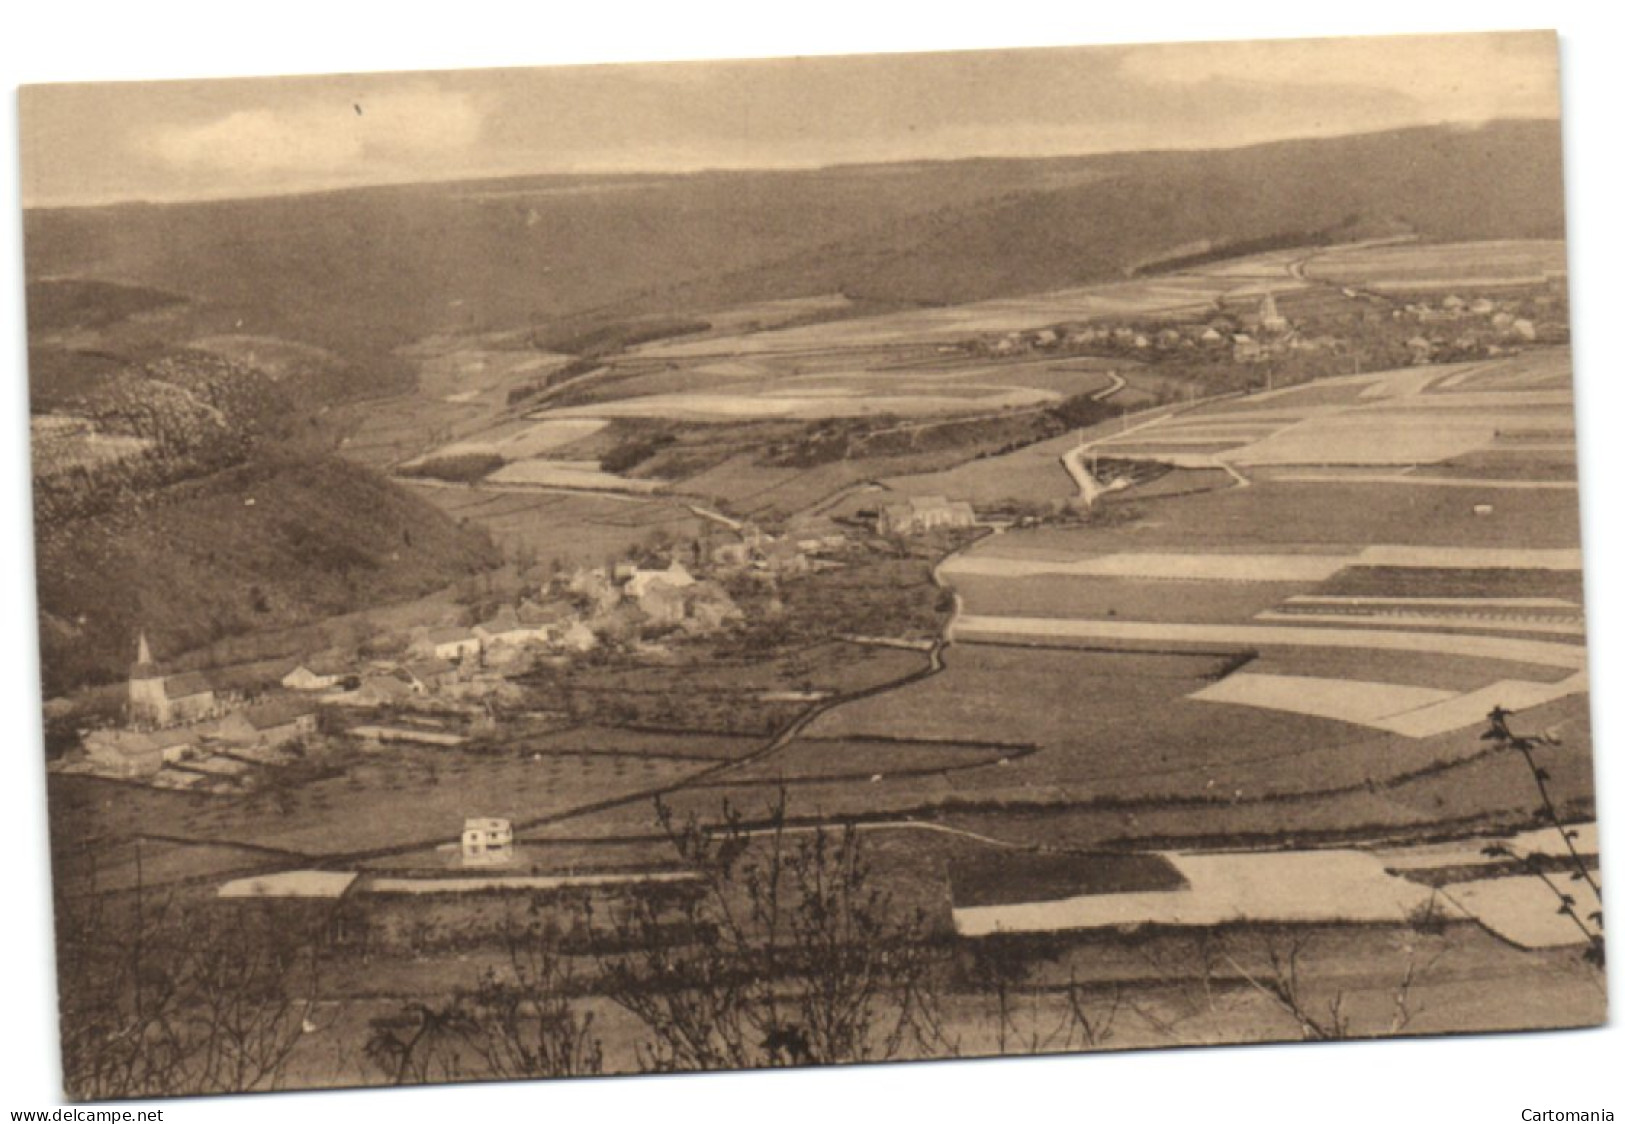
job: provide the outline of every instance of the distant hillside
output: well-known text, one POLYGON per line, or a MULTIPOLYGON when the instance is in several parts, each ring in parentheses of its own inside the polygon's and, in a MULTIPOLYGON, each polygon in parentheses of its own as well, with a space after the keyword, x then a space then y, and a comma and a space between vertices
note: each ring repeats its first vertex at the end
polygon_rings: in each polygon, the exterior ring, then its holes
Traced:
POLYGON ((1429 241, 1563 236, 1560 138, 1555 124, 1499 124, 1481 130, 1429 129, 1205 153, 1165 153, 1115 158, 1116 174, 1084 186, 1036 192, 979 208, 954 224, 901 239, 908 246, 864 274, 853 295, 951 303, 1119 276, 1130 262, 1203 239, 1216 246, 1265 242, 1282 233, 1313 235, 1394 219, 1429 241))
POLYGON ((436 331, 545 325, 574 318, 704 310, 736 302, 840 291, 876 301, 934 303, 1012 294, 1121 275, 1130 266, 1200 244, 1217 247, 1295 232, 1406 226, 1428 239, 1561 237, 1563 229, 1560 134, 1556 122, 1505 122, 1474 129, 1437 127, 1210 152, 1155 152, 1040 160, 980 160, 774 172, 703 173, 683 176, 543 177, 357 190, 239 201, 29 211, 25 218, 28 276, 91 278, 200 298, 231 331, 328 348, 353 361, 436 331))
POLYGON ((184 302, 185 298, 147 288, 101 281, 66 279, 34 282, 29 287, 27 306, 27 327, 31 335, 83 328, 99 327, 149 311, 184 302))
POLYGON ((489 541, 369 470, 335 459, 292 457, 264 450, 246 464, 162 490, 143 500, 99 515, 37 526, 37 560, 43 671, 47 694, 120 677, 128 666, 137 630, 145 629, 161 656, 175 654, 226 636, 295 624, 431 591, 496 562, 489 541))
POLYGON ((207 295, 189 298, 142 286, 99 281, 52 278, 27 282, 30 403, 35 413, 55 410, 101 388, 124 365, 139 365, 180 349, 212 353, 278 382, 289 407, 318 407, 339 402, 404 389, 411 385, 407 364, 389 354, 357 350, 349 357, 293 340, 235 333, 242 318, 207 295))

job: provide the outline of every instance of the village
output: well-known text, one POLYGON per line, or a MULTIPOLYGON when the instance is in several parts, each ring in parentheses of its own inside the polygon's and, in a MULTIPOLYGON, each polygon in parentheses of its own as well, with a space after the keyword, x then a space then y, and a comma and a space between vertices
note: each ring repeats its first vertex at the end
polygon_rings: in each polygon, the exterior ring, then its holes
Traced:
MULTIPOLYGON (((1000 358, 1047 353, 1114 355, 1150 360, 1181 356, 1225 360, 1239 364, 1262 364, 1287 357, 1346 352, 1357 344, 1344 331, 1313 329, 1284 313, 1274 293, 1265 289, 1255 302, 1226 302, 1240 307, 1217 309, 1184 321, 1101 321, 987 335, 966 341, 959 348, 971 354, 1000 358)), ((1376 320, 1389 320, 1393 330, 1400 332, 1407 360, 1412 364, 1492 357, 1513 353, 1523 344, 1565 342, 1568 332, 1553 293, 1528 300, 1444 294, 1431 302, 1425 299, 1401 303, 1390 297, 1345 286, 1336 291, 1347 303, 1370 306, 1376 320)))
MULTIPOLYGON (((232 796, 255 790, 269 770, 328 754, 336 745, 372 752, 403 745, 451 750, 500 732, 500 719, 516 713, 546 718, 524 687, 538 672, 611 656, 634 665, 669 663, 682 644, 716 638, 746 624, 746 614, 730 590, 742 591, 768 615, 780 612, 780 584, 843 568, 852 554, 874 549, 875 540, 976 525, 971 505, 934 495, 883 504, 860 520, 799 520, 777 534, 707 509, 695 509, 708 533, 687 543, 537 577, 510 596, 462 610, 472 623, 444 623, 373 635, 365 645, 325 650, 286 660, 274 669, 259 665, 174 671, 155 658, 146 633, 139 635, 118 718, 80 729, 77 748, 50 762, 54 772, 207 795, 232 796)), ((470 852, 478 866, 506 862, 506 846, 484 843, 470 852)), ((506 831, 474 816, 467 830, 485 836, 506 831)))

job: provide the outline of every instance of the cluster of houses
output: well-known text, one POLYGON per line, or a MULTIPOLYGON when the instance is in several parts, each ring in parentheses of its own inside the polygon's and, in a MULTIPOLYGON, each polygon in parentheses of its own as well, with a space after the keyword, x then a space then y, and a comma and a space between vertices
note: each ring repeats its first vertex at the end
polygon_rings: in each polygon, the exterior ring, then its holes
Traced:
POLYGON ((998 357, 1050 350, 1130 353, 1163 353, 1178 352, 1227 353, 1237 362, 1260 362, 1281 351, 1318 350, 1338 345, 1334 338, 1304 336, 1280 311, 1272 293, 1264 292, 1255 313, 1240 318, 1219 313, 1205 320, 1155 327, 1102 323, 1067 329, 1049 328, 1036 331, 1012 332, 978 348, 998 357))
POLYGON ((237 693, 217 689, 202 672, 162 673, 154 662, 144 633, 128 681, 127 725, 87 730, 81 740, 86 771, 122 778, 154 777, 174 766, 167 779, 179 787, 245 771, 249 765, 279 760, 317 734, 317 707, 294 694, 278 694, 250 700, 237 693))
POLYGON ((794 575, 840 566, 836 558, 851 545, 848 535, 831 520, 821 516, 799 516, 777 536, 769 533, 752 521, 734 519, 707 508, 693 506, 689 509, 696 515, 724 528, 735 536, 733 540, 720 542, 707 538, 695 544, 695 561, 719 576, 745 575, 771 580, 781 575, 794 575))
POLYGON ((1491 327, 1531 341, 1536 338, 1535 325, 1530 319, 1518 316, 1519 306, 1511 302, 1497 302, 1484 296, 1470 300, 1456 295, 1448 295, 1435 305, 1425 301, 1407 304, 1392 311, 1394 319, 1409 319, 1424 323, 1451 322, 1466 320, 1487 320, 1491 327))
MULTIPOLYGON (((675 549, 663 566, 616 560, 557 576, 540 589, 497 607, 473 625, 421 626, 380 647, 389 658, 340 651, 301 658, 291 667, 253 669, 250 691, 224 689, 227 673, 159 670, 143 633, 129 677, 125 725, 83 730, 77 770, 181 788, 239 773, 251 765, 276 763, 305 748, 316 735, 322 708, 335 706, 473 716, 474 725, 491 717, 493 705, 523 702, 515 678, 544 660, 571 658, 612 642, 652 647, 664 636, 705 636, 744 621, 744 614, 720 579, 731 576, 767 581, 842 565, 837 556, 850 545, 846 533, 828 521, 805 521, 777 536, 748 523, 705 512, 734 532, 725 542, 710 538, 675 549)), ((882 533, 908 534, 976 521, 970 505, 927 495, 886 505, 879 517, 882 533)), ((445 732, 425 734, 413 727, 411 740, 451 745, 467 738, 445 732)), ((372 741, 402 740, 396 727, 377 727, 372 741)), ((366 741, 368 726, 350 732, 366 741)))
MULTIPOLYGON (((1334 336, 1309 336, 1282 314, 1272 294, 1263 293, 1255 313, 1239 316, 1218 313, 1201 321, 1154 326, 1102 323, 1066 329, 1012 332, 991 341, 979 341, 968 346, 973 350, 999 356, 1013 356, 1037 351, 1056 350, 1116 353, 1146 357, 1177 352, 1227 356, 1237 363, 1259 363, 1287 353, 1338 350, 1345 342, 1334 336)), ((1448 358, 1497 355, 1518 344, 1559 338, 1561 326, 1538 323, 1524 314, 1518 302, 1450 295, 1434 303, 1419 301, 1391 309, 1392 319, 1429 325, 1460 324, 1453 334, 1423 331, 1404 343, 1414 364, 1448 358)), ((1353 290, 1344 290, 1346 297, 1361 296, 1353 290)))
POLYGON ((410 705, 420 700, 441 708, 479 710, 482 704, 518 701, 519 692, 510 679, 529 670, 537 660, 589 653, 609 641, 634 641, 652 631, 675 631, 687 635, 705 635, 743 620, 743 613, 719 583, 698 578, 675 555, 665 567, 647 568, 623 561, 578 570, 557 580, 557 596, 541 602, 526 597, 500 606, 475 624, 420 627, 410 633, 398 658, 358 662, 336 657, 303 661, 281 678, 281 685, 290 691, 311 693, 322 704, 372 708, 410 705))
POLYGON ((1415 302, 1393 310, 1393 319, 1428 325, 1455 325, 1448 333, 1437 330, 1420 332, 1407 340, 1405 345, 1413 363, 1421 364, 1440 359, 1499 355, 1521 344, 1557 338, 1558 331, 1519 314, 1521 308, 1516 302, 1499 302, 1483 297, 1470 300, 1451 294, 1437 303, 1415 302))
POLYGON ((595 636, 604 634, 627 635, 642 628, 678 629, 691 634, 710 633, 743 619, 743 614, 718 581, 698 579, 675 554, 665 568, 645 568, 626 562, 576 570, 567 580, 565 589, 577 601, 586 617, 575 620, 595 636))

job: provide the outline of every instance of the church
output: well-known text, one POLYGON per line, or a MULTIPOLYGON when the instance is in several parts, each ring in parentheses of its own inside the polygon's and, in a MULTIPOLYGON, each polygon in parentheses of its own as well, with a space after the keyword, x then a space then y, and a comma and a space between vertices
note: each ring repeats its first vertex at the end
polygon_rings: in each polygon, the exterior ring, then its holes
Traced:
POLYGON ((219 711, 219 704, 212 686, 201 672, 188 672, 167 676, 161 673, 152 659, 148 642, 143 632, 139 637, 137 660, 129 674, 129 721, 132 726, 162 727, 212 717, 219 711))

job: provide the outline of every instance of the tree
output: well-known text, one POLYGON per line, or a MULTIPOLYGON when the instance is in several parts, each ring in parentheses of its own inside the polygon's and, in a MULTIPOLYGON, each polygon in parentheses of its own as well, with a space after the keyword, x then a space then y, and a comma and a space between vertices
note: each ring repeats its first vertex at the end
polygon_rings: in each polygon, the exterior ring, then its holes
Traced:
POLYGON ((183 910, 172 898, 156 901, 139 890, 125 900, 103 895, 74 899, 58 892, 57 910, 62 1055, 65 1090, 74 1098, 96 1100, 238 1092, 275 1088, 307 1024, 317 995, 319 944, 313 927, 224 905, 183 910))
POLYGON ((1518 735, 1511 730, 1509 720, 1514 712, 1497 705, 1486 715, 1491 727, 1481 735, 1481 739, 1495 742, 1499 748, 1517 751, 1528 767, 1537 789, 1540 817, 1555 829, 1564 846, 1562 860, 1571 886, 1586 885, 1598 908, 1590 909, 1581 905, 1575 895, 1559 885, 1536 855, 1517 855, 1505 845, 1493 844, 1483 849, 1488 856, 1515 858, 1525 870, 1543 881, 1558 901, 1558 912, 1571 920, 1586 941, 1585 959, 1600 969, 1605 965, 1605 944, 1600 884, 1575 847, 1575 832, 1562 822, 1549 786, 1550 773, 1536 758, 1536 750, 1562 744, 1552 731, 1537 735, 1518 735))
POLYGON ((593 1014, 581 1010, 574 997, 579 989, 575 968, 561 948, 558 930, 533 918, 526 929, 508 932, 508 963, 503 969, 487 969, 475 988, 458 996, 463 1019, 458 1032, 489 1076, 505 1079, 591 1075, 603 1072, 603 1046, 595 1034, 593 1014))
POLYGON ((929 982, 939 962, 920 913, 904 914, 878 886, 857 829, 793 828, 787 823, 782 793, 760 828, 748 828, 736 810, 725 804, 721 828, 708 830, 693 819, 679 826, 668 807, 657 803, 657 817, 695 881, 682 890, 639 896, 611 918, 612 947, 599 949, 602 993, 640 1020, 653 1038, 640 1052, 644 1068, 660 1071, 728 1069, 883 1060, 943 1051, 929 982))

